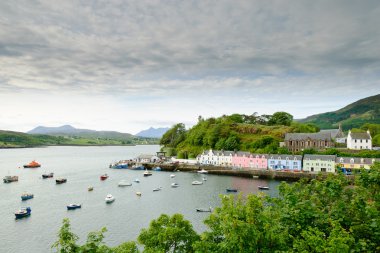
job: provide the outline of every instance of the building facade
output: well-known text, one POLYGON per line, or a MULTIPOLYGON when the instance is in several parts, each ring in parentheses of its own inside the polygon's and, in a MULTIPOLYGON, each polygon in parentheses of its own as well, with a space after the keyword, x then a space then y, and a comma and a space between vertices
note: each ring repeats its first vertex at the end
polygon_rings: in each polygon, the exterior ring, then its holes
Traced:
POLYGON ((283 155, 285 154, 279 155, 270 155, 272 154, 268 155, 268 167, 269 169, 278 170, 283 170, 298 171, 302 170, 302 156, 298 155, 283 155))
POLYGON ((289 151, 293 152, 297 152, 301 151, 305 149, 312 149, 321 150, 327 148, 334 147, 334 143, 333 141, 330 133, 324 133, 318 132, 320 133, 287 133, 285 136, 285 145, 288 149, 289 151))
POLYGON ((380 162, 380 159, 370 158, 347 157, 336 157, 336 166, 344 172, 352 172, 353 170, 364 169, 370 169, 371 166, 376 162, 380 162))
POLYGON ((310 172, 327 172, 334 173, 335 171, 335 164, 336 156, 334 155, 312 155, 306 154, 308 155, 304 155, 303 162, 303 171, 310 172))
POLYGON ((350 130, 347 137, 347 148, 350 149, 354 149, 358 150, 363 149, 367 149, 371 150, 372 148, 372 138, 369 131, 368 131, 364 133, 355 133, 350 130))

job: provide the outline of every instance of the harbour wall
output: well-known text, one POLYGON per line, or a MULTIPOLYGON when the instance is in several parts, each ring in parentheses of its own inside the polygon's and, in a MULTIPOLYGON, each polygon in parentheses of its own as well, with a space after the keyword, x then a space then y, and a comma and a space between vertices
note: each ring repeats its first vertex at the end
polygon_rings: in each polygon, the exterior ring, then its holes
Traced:
MULTIPOLYGON (((229 167, 196 165, 184 164, 164 164, 144 163, 144 167, 150 170, 155 167, 160 167, 162 171, 174 171, 195 172, 203 169, 208 171, 208 174, 234 176, 251 178, 255 178, 272 179, 278 180, 297 181, 304 178, 305 179, 325 178, 331 173, 320 173, 302 172, 280 171, 265 169, 238 169, 229 167)), ((347 177, 353 179, 355 175, 348 175, 347 177)))

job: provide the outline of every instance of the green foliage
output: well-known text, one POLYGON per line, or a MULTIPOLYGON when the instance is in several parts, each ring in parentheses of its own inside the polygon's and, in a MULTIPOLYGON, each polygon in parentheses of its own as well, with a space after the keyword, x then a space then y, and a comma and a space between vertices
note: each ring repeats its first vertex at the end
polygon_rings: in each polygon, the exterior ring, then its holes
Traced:
POLYGON ((172 148, 176 150, 173 153, 183 157, 184 152, 196 156, 206 149, 229 150, 238 150, 265 153, 278 153, 278 143, 283 140, 286 133, 291 132, 303 131, 312 132, 319 130, 316 126, 311 124, 291 123, 292 116, 285 112, 278 112, 273 115, 263 115, 259 116, 255 113, 251 115, 234 114, 230 115, 224 115, 218 118, 203 119, 202 117, 198 118, 198 123, 190 129, 186 131, 183 124, 177 124, 165 133, 161 140, 160 144, 167 148, 172 148), (268 125, 273 123, 273 126, 268 125))
POLYGON ((164 145, 168 147, 176 147, 179 143, 185 139, 185 135, 186 131, 185 127, 183 123, 179 123, 175 125, 165 133, 162 137, 160 141, 160 145, 164 145))
POLYGON ((103 253, 112 252, 111 249, 104 245, 103 241, 104 237, 104 233, 108 230, 104 227, 99 231, 91 232, 88 235, 86 243, 82 246, 80 248, 80 252, 87 253, 103 253))
POLYGON ((337 128, 340 122, 344 130, 346 130, 354 128, 358 128, 364 124, 380 124, 380 95, 376 95, 370 97, 364 98, 341 109, 333 112, 329 112, 308 117, 300 121, 304 123, 313 123, 322 129, 337 128))
POLYGON ((71 232, 71 228, 69 219, 65 218, 63 221, 62 227, 60 229, 58 235, 58 240, 51 247, 56 249, 56 252, 63 253, 67 253, 78 252, 79 248, 79 247, 76 243, 79 238, 78 237, 78 236, 71 232))
POLYGON ((130 242, 125 242, 112 249, 114 253, 139 253, 139 251, 136 242, 132 241, 130 242))
POLYGON ((304 124, 297 122, 292 122, 291 125, 292 129, 293 128, 292 132, 297 133, 315 133, 320 131, 320 128, 314 124, 309 123, 305 124, 304 124))
POLYGON ((293 116, 291 114, 284 112, 278 112, 274 113, 268 122, 269 125, 283 125, 290 126, 293 120, 293 116))
POLYGON ((372 145, 375 146, 380 146, 380 134, 375 135, 372 139, 372 145))
MULTIPOLYGON (((210 228, 199 236, 193 229, 189 221, 185 220, 181 214, 170 216, 163 214, 157 219, 151 222, 149 228, 142 230, 138 238, 146 253, 161 252, 218 252, 222 253, 237 252, 372 252, 380 252, 380 163, 375 163, 370 170, 363 170, 356 178, 355 184, 342 174, 330 174, 326 177, 319 177, 310 181, 304 180, 291 184, 282 182, 279 187, 279 198, 272 198, 264 194, 252 195, 223 195, 221 206, 216 208, 204 222, 210 228)), ((86 243, 81 246, 76 244, 78 237, 70 231, 70 223, 66 218, 58 234, 59 238, 52 247, 63 253, 67 252, 138 253, 139 250, 135 242, 125 242, 111 249, 102 243, 104 237, 105 227, 97 232, 90 233, 86 243)))
POLYGON ((139 243, 144 244, 144 252, 186 252, 193 252, 192 244, 198 240, 199 240, 199 236, 197 234, 193 229, 191 223, 183 218, 183 215, 179 214, 175 214, 171 217, 163 213, 157 220, 152 220, 148 229, 142 229, 142 230, 138 238, 139 243))

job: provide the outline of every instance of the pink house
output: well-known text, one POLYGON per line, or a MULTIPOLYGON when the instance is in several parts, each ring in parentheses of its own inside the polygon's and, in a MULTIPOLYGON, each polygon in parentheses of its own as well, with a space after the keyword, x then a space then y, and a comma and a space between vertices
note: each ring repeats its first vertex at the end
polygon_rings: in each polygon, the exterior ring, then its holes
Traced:
POLYGON ((251 154, 251 156, 249 160, 249 167, 255 169, 267 169, 268 167, 268 155, 264 154, 251 154))
POLYGON ((232 158, 232 165, 233 167, 244 168, 248 168, 249 166, 249 158, 251 154, 249 152, 245 152, 239 151, 235 153, 232 158))
POLYGON ((232 166, 234 167, 250 169, 266 169, 267 167, 267 155, 263 154, 252 154, 248 152, 243 152, 239 151, 234 154, 232 158, 232 166))

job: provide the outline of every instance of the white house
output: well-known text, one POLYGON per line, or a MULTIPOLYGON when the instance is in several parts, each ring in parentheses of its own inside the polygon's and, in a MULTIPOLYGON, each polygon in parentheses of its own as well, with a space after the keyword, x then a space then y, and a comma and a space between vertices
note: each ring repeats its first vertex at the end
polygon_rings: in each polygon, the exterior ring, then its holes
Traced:
POLYGON ((201 154, 197 156, 197 160, 199 164, 208 164, 216 166, 231 166, 232 164, 233 151, 213 151, 211 148, 210 150, 206 150, 201 154))
POLYGON ((135 159, 136 162, 141 163, 154 163, 159 161, 161 159, 155 155, 146 154, 142 154, 140 155, 136 158, 135 159))
POLYGON ((361 133, 351 132, 351 130, 350 130, 347 137, 347 148, 350 149, 356 149, 358 150, 363 149, 367 149, 371 150, 372 148, 372 139, 369 130, 366 132, 365 133, 361 133))

